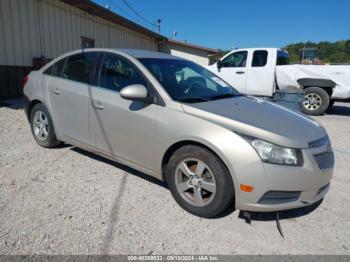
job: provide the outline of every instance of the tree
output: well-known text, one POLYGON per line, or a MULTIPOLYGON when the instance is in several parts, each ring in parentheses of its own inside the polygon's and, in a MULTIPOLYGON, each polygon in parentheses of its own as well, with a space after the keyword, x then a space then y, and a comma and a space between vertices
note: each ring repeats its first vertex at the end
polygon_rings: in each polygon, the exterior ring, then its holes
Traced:
POLYGON ((290 57, 290 61, 293 63, 297 62, 299 57, 299 50, 305 47, 308 48, 312 47, 318 49, 318 58, 324 63, 350 63, 350 40, 341 40, 333 43, 325 41, 317 43, 311 42, 310 41, 306 42, 301 42, 287 45, 285 48, 289 53, 290 57))

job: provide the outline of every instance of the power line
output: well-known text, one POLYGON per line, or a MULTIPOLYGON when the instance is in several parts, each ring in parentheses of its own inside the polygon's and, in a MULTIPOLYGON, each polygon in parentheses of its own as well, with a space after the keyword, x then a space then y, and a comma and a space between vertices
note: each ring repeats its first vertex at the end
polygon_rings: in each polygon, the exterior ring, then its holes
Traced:
POLYGON ((122 7, 121 9, 121 5, 117 5, 116 3, 111 0, 108 1, 112 4, 112 5, 120 10, 128 16, 132 17, 132 19, 136 20, 138 23, 142 24, 146 27, 152 26, 153 27, 157 28, 159 34, 160 34, 161 24, 161 19, 158 19, 154 22, 149 21, 138 12, 125 0, 119 0, 122 1, 124 3, 129 10, 127 11, 132 11, 132 16, 131 16, 129 12, 126 12, 122 7), (146 22, 147 24, 147 25, 145 24, 146 22))
POLYGON ((125 5, 135 14, 145 22, 149 24, 154 27, 157 27, 158 25, 150 21, 145 18, 130 5, 127 1, 128 0, 122 0, 125 5))
POLYGON ((143 24, 145 23, 143 22, 137 17, 131 13, 127 12, 122 8, 120 8, 122 7, 111 0, 108 0, 112 6, 118 9, 121 13, 125 15, 125 17, 126 17, 132 20, 136 20, 138 23, 143 24))

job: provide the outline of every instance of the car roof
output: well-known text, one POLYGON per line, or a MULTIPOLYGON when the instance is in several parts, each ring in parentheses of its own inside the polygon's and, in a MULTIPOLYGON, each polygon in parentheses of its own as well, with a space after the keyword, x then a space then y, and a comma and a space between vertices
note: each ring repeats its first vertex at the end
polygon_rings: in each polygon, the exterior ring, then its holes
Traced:
POLYGON ((119 54, 135 58, 136 59, 146 58, 165 59, 184 60, 183 58, 164 53, 146 50, 136 49, 125 49, 105 48, 86 48, 82 49, 78 49, 61 55, 57 57, 48 63, 39 70, 39 71, 43 72, 48 68, 58 61, 67 57, 83 52, 109 52, 119 54))
MULTIPOLYGON (((179 59, 183 60, 182 58, 168 54, 160 52, 150 51, 151 50, 131 49, 122 49, 104 48, 89 48, 85 49, 82 49, 86 52, 98 51, 107 52, 111 52, 115 51, 119 53, 126 54, 133 57, 137 59, 142 58, 148 58, 167 59, 179 59)), ((75 52, 78 51, 77 49, 75 52)), ((82 50, 81 48, 80 51, 82 50)))
POLYGON ((250 47, 248 48, 240 48, 232 50, 233 51, 246 50, 250 51, 261 50, 271 50, 284 51, 286 51, 280 48, 272 47, 250 47))
POLYGON ((183 59, 179 57, 178 57, 168 54, 160 52, 151 51, 147 50, 133 49, 117 49, 117 51, 127 53, 127 54, 136 58, 150 58, 169 59, 183 59))

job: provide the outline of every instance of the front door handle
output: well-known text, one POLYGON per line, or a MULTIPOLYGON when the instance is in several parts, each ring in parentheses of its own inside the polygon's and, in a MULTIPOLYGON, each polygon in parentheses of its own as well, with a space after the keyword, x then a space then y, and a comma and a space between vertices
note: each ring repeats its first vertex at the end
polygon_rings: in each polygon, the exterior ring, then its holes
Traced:
POLYGON ((92 106, 96 109, 100 110, 104 109, 104 107, 102 103, 103 102, 97 101, 93 101, 92 104, 92 106))
POLYGON ((57 88, 56 88, 52 89, 52 91, 53 93, 58 95, 59 93, 60 95, 60 90, 57 88))
POLYGON ((244 74, 246 72, 242 71, 236 71, 236 74, 244 74))

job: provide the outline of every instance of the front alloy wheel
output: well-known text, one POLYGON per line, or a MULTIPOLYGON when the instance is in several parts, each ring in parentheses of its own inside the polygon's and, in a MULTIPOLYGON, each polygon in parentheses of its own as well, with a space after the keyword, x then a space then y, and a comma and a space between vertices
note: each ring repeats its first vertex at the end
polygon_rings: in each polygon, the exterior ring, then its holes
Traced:
POLYGON ((176 187, 180 194, 183 199, 193 206, 197 206, 201 207, 210 204, 213 200, 215 196, 216 190, 216 185, 215 178, 212 173, 210 169, 205 163, 200 160, 196 159, 186 159, 179 164, 176 169, 175 181, 176 187))
POLYGON ((208 218, 214 217, 220 214, 229 207, 234 207, 234 187, 232 178, 227 168, 218 156, 209 150, 199 145, 185 145, 175 151, 170 158, 165 171, 165 179, 174 198, 179 205, 187 211, 195 215, 208 218))

